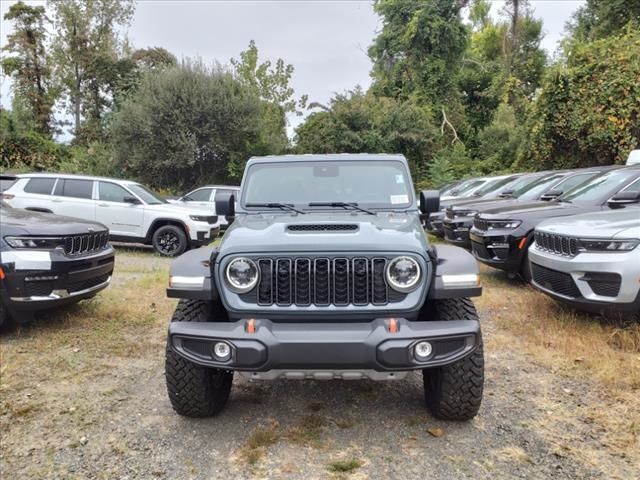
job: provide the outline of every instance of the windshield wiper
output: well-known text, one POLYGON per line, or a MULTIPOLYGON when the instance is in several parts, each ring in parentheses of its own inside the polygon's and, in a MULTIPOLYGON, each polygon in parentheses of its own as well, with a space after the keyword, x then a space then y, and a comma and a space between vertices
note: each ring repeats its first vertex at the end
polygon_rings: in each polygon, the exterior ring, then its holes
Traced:
POLYGON ((289 204, 281 203, 249 203, 244 206, 251 208, 252 207, 258 208, 262 207, 271 208, 279 208, 282 210, 287 210, 302 214, 308 213, 300 210, 289 204))
POLYGON ((358 206, 357 202, 349 202, 351 203, 343 202, 312 202, 307 205, 313 207, 341 207, 346 209, 350 208, 356 210, 372 215, 376 215, 376 212, 358 206))

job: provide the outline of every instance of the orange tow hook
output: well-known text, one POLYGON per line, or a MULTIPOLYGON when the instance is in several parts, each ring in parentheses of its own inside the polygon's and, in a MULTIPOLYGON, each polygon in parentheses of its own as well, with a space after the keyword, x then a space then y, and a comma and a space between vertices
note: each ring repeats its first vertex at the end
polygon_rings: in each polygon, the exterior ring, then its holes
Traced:
POLYGON ((389 321, 389 333, 393 334, 397 333, 398 329, 398 325, 396 319, 394 318, 390 318, 389 321))
POLYGON ((250 334, 254 334, 255 332, 255 319, 251 319, 247 322, 246 327, 246 332, 250 334))

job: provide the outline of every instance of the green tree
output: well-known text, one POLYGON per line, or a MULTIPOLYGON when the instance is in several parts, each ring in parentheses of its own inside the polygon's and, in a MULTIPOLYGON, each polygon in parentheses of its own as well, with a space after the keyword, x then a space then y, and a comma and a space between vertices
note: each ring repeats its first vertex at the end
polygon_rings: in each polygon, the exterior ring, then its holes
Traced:
POLYGON ((83 143, 102 138, 103 134, 103 117, 112 109, 113 86, 117 81, 122 70, 120 62, 125 55, 124 44, 119 35, 119 29, 128 25, 133 15, 134 9, 133 0, 58 0, 48 2, 53 12, 56 33, 53 42, 53 54, 56 66, 55 75, 68 100, 69 110, 74 119, 74 131, 76 142, 83 143))
POLYGON ((293 65, 287 64, 280 58, 276 60, 275 65, 269 60, 259 63, 259 52, 255 42, 251 40, 247 49, 240 53, 240 59, 231 59, 231 64, 239 81, 254 91, 261 100, 261 121, 260 136, 256 148, 257 153, 270 154, 283 153, 288 146, 288 140, 286 132, 287 116, 291 114, 302 115, 301 110, 306 107, 307 96, 303 95, 300 99, 295 99, 295 92, 290 83, 294 70, 293 65))
POLYGON ((391 98, 379 97, 356 88, 355 90, 335 96, 326 107, 319 111, 312 113, 305 122, 296 129, 296 151, 303 153, 379 153, 384 152, 403 153, 409 160, 414 174, 418 179, 427 176, 430 160, 441 139, 440 133, 434 123, 431 109, 417 104, 411 101, 401 101, 391 98))
POLYGON ((207 182, 233 180, 237 181, 246 159, 254 153, 251 149, 259 135, 260 115, 260 100, 251 89, 246 88, 229 72, 217 67, 209 68, 198 62, 185 62, 179 67, 145 74, 139 87, 124 103, 119 111, 114 114, 111 134, 117 168, 124 175, 139 178, 156 187, 185 189, 207 182))
POLYGON ((405 100, 412 96, 417 97, 421 102, 436 105, 444 105, 456 99, 455 77, 467 46, 468 32, 461 20, 460 10, 468 2, 457 0, 433 0, 426 2, 419 2, 412 0, 377 0, 373 9, 382 17, 383 27, 368 51, 373 63, 374 92, 379 95, 405 100))
POLYGON ((2 59, 2 68, 5 74, 13 77, 14 81, 13 88, 15 94, 20 96, 26 105, 33 119, 37 132, 46 136, 51 134, 51 126, 52 108, 56 98, 56 90, 52 87, 50 62, 46 49, 46 25, 49 21, 42 6, 29 6, 20 1, 11 5, 3 19, 14 22, 14 31, 8 35, 3 51, 15 54, 2 59))
POLYGON ((572 41, 585 42, 604 38, 610 36, 620 34, 630 22, 637 28, 640 24, 640 0, 587 0, 585 5, 579 8, 569 23, 568 28, 572 41))
POLYGON ((629 151, 640 146, 640 33, 636 30, 631 30, 627 33, 583 44, 577 44, 566 65, 557 65, 546 75, 539 98, 533 104, 527 125, 527 141, 522 147, 517 160, 524 169, 533 165, 536 169, 582 167, 623 163, 629 151))

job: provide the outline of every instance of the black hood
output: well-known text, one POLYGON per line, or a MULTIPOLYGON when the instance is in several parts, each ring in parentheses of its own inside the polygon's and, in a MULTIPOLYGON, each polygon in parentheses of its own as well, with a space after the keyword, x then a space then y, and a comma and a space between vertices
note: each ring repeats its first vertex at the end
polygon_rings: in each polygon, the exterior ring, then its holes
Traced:
POLYGON ((543 220, 551 218, 578 214, 599 211, 603 209, 602 205, 582 204, 578 204, 555 201, 538 201, 525 203, 514 201, 507 205, 503 204, 495 208, 487 209, 481 212, 477 215, 481 218, 489 220, 518 220, 523 222, 523 226, 533 227, 543 220))
POLYGON ((499 207, 501 205, 505 205, 510 204, 507 202, 513 202, 518 200, 510 197, 504 198, 497 198, 481 198, 473 200, 462 201, 453 203, 446 206, 449 207, 453 210, 472 210, 470 209, 481 211, 487 209, 499 207))
POLYGON ((99 223, 68 217, 51 214, 12 208, 4 205, 0 208, 0 233, 2 237, 13 235, 54 236, 61 236, 83 234, 93 231, 104 231, 108 228, 99 223))

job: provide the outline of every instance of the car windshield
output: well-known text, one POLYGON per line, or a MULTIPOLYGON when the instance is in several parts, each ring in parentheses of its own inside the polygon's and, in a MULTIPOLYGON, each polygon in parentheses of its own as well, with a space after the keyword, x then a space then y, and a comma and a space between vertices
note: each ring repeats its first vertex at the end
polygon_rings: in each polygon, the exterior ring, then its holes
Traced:
POLYGON ((488 181, 486 185, 482 186, 481 188, 474 192, 474 196, 481 197, 488 194, 501 191, 508 185, 514 181, 514 177, 508 177, 504 178, 499 178, 488 181))
POLYGON ((308 161, 285 163, 261 163, 250 166, 242 190, 242 205, 269 206, 265 204, 285 204, 294 205, 300 208, 309 208, 309 203, 356 203, 359 207, 380 208, 399 208, 411 206, 412 200, 411 182, 405 167, 401 162, 391 160, 370 162, 356 161, 308 161))
POLYGON ((158 196, 142 185, 138 184, 130 184, 126 186, 130 189, 130 190, 141 198, 146 204, 151 205, 156 205, 160 204, 167 203, 166 201, 159 198, 158 196))
POLYGON ((638 176, 638 169, 621 169, 604 173, 580 184, 567 192, 559 198, 560 201, 582 203, 603 202, 623 187, 632 180, 638 176))
POLYGON ((470 181, 462 185, 451 193, 457 196, 462 196, 478 188, 484 184, 487 180, 470 180, 470 181))
POLYGON ((534 200, 536 199, 545 192, 560 179, 564 176, 562 175, 552 175, 545 177, 539 178, 525 186, 518 191, 514 192, 514 197, 523 200, 534 200))

